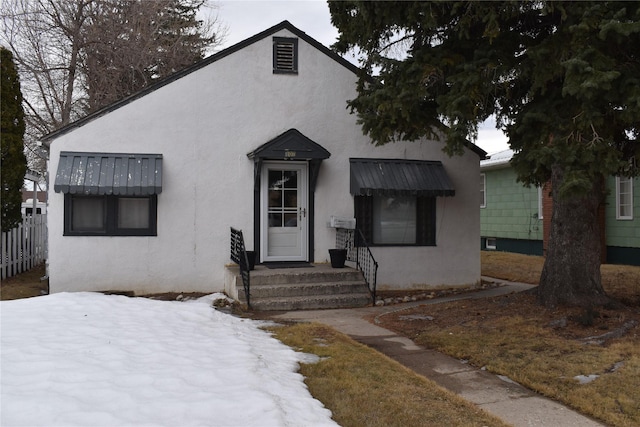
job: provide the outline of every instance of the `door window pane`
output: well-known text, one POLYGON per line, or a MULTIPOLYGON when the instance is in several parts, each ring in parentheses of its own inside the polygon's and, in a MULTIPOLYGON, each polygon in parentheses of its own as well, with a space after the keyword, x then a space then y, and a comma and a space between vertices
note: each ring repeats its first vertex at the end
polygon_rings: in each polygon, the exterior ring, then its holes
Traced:
POLYGON ((268 174, 269 186, 269 190, 279 190, 283 188, 285 184, 285 179, 283 175, 283 171, 279 170, 269 170, 268 174))
POLYGON ((268 205, 270 208, 275 207, 281 207, 282 203, 282 194, 280 190, 269 190, 269 194, 268 192, 269 198, 268 205))
POLYGON ((134 229, 138 228, 143 229, 149 228, 149 206, 150 198, 118 198, 118 228, 129 229, 134 229))
POLYGON ((416 244, 416 199, 413 197, 374 197, 373 204, 373 241, 377 244, 416 244))
POLYGON ((284 217, 285 221, 284 226, 287 227, 296 227, 297 225, 297 213, 285 213, 284 217))
POLYGON ((268 217, 269 221, 269 227, 281 227, 282 225, 282 214, 280 213, 269 213, 268 217))
POLYGON ((284 207, 289 208, 296 208, 296 210, 298 205, 297 198, 297 190, 285 190, 284 195, 285 193, 285 200, 284 207))
POLYGON ((284 188, 293 189, 297 189, 297 171, 291 170, 282 171, 283 173, 284 188))
POLYGON ((74 197, 72 200, 72 221, 71 225, 73 231, 105 231, 105 199, 101 197, 74 197))

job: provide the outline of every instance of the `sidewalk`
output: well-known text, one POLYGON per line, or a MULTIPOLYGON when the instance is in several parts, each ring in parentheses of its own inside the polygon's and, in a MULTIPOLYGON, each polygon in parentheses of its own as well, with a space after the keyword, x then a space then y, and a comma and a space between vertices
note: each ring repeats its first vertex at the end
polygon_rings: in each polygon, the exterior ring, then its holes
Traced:
POLYGON ((382 353, 471 402, 476 404, 486 411, 517 427, 548 426, 558 427, 573 426, 601 426, 603 425, 568 408, 560 403, 541 396, 525 388, 505 377, 496 375, 473 367, 449 356, 418 346, 411 340, 367 321, 365 317, 372 315, 377 317, 399 310, 418 305, 433 304, 455 300, 482 298, 523 291, 532 287, 528 284, 509 282, 487 278, 503 286, 476 292, 435 299, 388 306, 350 309, 295 311, 278 314, 270 317, 274 320, 291 320, 323 323, 382 353))

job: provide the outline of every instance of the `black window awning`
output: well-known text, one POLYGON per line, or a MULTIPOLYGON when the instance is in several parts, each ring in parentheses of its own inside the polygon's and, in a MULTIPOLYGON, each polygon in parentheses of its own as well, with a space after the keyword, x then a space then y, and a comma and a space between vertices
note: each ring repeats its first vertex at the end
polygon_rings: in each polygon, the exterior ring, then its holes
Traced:
POLYGON ((101 153, 83 152, 61 152, 54 185, 54 191, 63 193, 89 195, 127 195, 134 196, 160 194, 162 190, 162 154, 101 153))
POLYGON ((392 195, 433 197, 438 196, 455 196, 455 190, 441 162, 437 161, 428 161, 393 159, 377 159, 351 158, 350 163, 350 191, 352 195, 371 196, 381 196, 392 195))

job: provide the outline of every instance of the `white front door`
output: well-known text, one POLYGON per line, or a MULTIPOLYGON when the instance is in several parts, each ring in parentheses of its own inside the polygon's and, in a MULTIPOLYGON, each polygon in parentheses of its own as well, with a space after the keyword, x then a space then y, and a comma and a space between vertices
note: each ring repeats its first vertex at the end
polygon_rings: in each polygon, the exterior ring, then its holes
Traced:
POLYGON ((307 163, 282 162, 265 162, 262 167, 261 184, 261 262, 288 261, 308 261, 308 230, 308 167, 307 163))

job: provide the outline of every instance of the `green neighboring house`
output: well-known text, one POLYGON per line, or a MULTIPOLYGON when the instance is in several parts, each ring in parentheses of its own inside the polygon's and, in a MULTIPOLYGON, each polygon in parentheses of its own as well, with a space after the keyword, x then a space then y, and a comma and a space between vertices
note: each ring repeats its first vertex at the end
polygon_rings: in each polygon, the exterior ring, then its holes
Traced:
MULTIPOLYGON (((544 255, 545 242, 548 237, 544 232, 550 221, 552 202, 546 191, 541 188, 533 187, 528 188, 517 182, 515 173, 509 164, 513 153, 510 149, 494 154, 481 162, 480 190, 481 250, 494 250, 536 255, 544 255)), ((602 211, 602 227, 605 237, 603 243, 606 247, 606 263, 640 265, 640 178, 630 179, 610 176, 607 180, 608 194, 602 211)))

